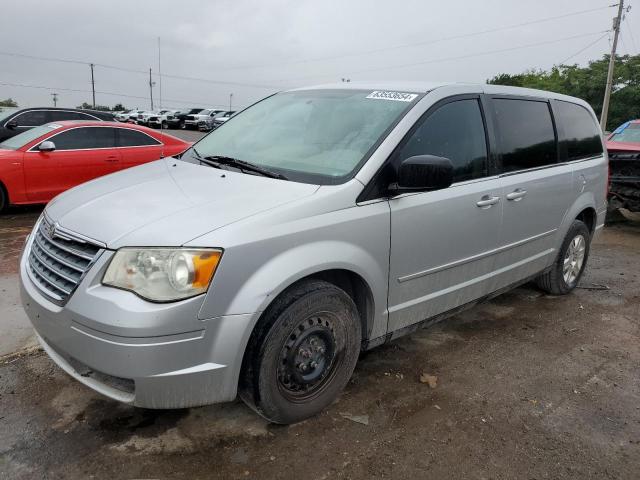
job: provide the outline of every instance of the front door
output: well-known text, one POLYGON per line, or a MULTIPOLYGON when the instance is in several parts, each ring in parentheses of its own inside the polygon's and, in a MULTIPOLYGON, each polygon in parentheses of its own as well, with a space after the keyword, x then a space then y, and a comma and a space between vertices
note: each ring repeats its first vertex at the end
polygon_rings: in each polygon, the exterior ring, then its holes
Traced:
POLYGON ((429 154, 449 158, 454 166, 454 185, 443 190, 403 195, 390 200, 391 218, 391 243, 388 309, 389 313, 389 331, 397 330, 469 302, 490 293, 490 285, 494 273, 495 251, 498 246, 503 204, 499 178, 489 176, 488 143, 480 100, 477 96, 453 97, 431 108, 416 125, 396 151, 391 161, 396 165, 402 160, 415 155, 429 154))
POLYGON ((25 181, 30 199, 34 201, 47 201, 59 193, 94 178, 114 172, 119 169, 121 154, 115 147, 115 133, 112 127, 79 127, 66 130, 47 139, 55 143, 56 149, 51 152, 39 152, 36 146, 25 153, 24 162, 25 181))

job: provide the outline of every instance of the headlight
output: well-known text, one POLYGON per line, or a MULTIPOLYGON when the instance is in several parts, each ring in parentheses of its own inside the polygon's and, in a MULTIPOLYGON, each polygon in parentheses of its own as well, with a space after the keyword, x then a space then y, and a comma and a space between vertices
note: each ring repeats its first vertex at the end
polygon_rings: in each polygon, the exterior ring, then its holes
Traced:
POLYGON ((174 301, 194 296, 206 292, 221 258, 222 251, 217 249, 191 249, 183 248, 175 249, 159 248, 155 249, 123 248, 118 250, 112 259, 103 278, 102 284, 131 291, 148 300, 159 302, 165 302, 174 301))

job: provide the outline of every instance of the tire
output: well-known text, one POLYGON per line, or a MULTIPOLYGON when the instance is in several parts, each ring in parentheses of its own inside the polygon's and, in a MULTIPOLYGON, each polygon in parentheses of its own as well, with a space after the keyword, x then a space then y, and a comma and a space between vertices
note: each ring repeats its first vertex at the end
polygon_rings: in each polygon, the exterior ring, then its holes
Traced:
POLYGON ((185 125, 184 121, 180 121, 179 124, 179 129, 186 129, 186 125, 185 125))
POLYGON ((284 424, 299 422, 320 412, 334 401, 347 384, 353 372, 360 352, 361 326, 357 308, 353 301, 343 290, 328 282, 317 280, 303 281, 278 298, 265 313, 254 330, 245 353, 239 387, 240 397, 259 414, 273 423, 284 424))
POLYGON ((544 291, 553 295, 565 295, 572 291, 578 284, 585 269, 587 263, 590 247, 591 235, 589 230, 585 224, 579 220, 574 220, 563 242, 557 258, 550 270, 539 276, 536 280, 537 285, 544 291))
POLYGON ((8 197, 3 185, 0 182, 0 213, 4 213, 8 207, 9 204, 8 197))
POLYGON ((169 127, 167 122, 162 122, 161 125, 161 129, 168 129, 169 127))

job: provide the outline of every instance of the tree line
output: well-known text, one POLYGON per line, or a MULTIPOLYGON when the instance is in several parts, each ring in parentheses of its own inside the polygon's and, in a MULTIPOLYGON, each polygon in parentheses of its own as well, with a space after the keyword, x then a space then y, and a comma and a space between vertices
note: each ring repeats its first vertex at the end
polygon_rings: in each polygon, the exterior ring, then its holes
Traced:
MULTIPOLYGON (((591 61, 586 67, 581 67, 576 64, 555 66, 548 70, 530 70, 517 74, 501 73, 486 81, 487 83, 540 89, 573 96, 583 99, 589 103, 599 118, 602 109, 609 59, 610 55, 604 55, 602 59, 591 61)), ((640 118, 640 55, 624 55, 616 57, 613 81, 613 86, 607 122, 607 130, 611 130, 628 120, 640 118)))

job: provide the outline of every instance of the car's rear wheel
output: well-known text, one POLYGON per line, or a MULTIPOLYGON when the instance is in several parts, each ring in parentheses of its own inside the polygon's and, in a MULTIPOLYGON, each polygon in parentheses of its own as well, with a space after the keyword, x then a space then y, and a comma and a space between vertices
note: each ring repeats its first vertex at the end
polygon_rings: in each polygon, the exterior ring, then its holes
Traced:
POLYGON ((161 128, 164 129, 168 129, 169 127, 168 128, 168 123, 165 121, 164 120, 161 124, 161 128))
POLYGON ((322 281, 315 280, 303 282, 284 294, 274 302, 256 327, 246 351, 240 383, 240 397, 261 415, 274 423, 287 424, 297 422, 317 414, 333 402, 349 381, 355 367, 360 350, 361 330, 357 308, 352 300, 344 291, 332 284, 322 281))
POLYGON ((591 237, 590 231, 582 221, 575 219, 566 235, 556 260, 551 268, 535 280, 540 288, 549 293, 555 295, 561 295, 566 294, 573 290, 578 284, 586 266, 589 253, 591 237))

